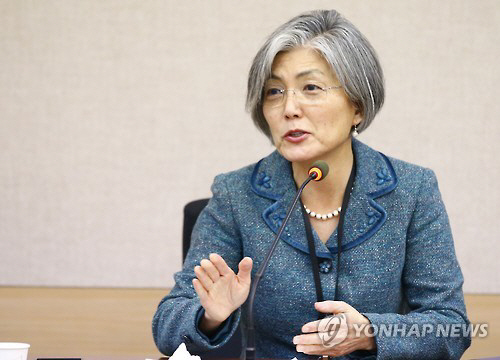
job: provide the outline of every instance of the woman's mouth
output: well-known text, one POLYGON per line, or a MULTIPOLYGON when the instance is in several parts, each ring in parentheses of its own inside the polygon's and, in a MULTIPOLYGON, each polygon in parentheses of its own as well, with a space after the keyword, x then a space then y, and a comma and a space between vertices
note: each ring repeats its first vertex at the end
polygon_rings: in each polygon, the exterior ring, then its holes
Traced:
POLYGON ((309 133, 305 131, 297 129, 296 129, 288 131, 284 136, 284 139, 290 142, 294 143, 298 143, 303 141, 308 137, 309 133))

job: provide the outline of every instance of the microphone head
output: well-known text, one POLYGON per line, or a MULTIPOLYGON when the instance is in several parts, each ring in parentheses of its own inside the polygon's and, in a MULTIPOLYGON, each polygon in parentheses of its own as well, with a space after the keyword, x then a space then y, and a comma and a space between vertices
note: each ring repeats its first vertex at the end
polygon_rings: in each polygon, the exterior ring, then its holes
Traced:
POLYGON ((320 181, 326 177, 329 171, 329 167, 328 165, 325 161, 319 160, 315 162, 314 162, 310 169, 308 173, 310 176, 314 176, 312 180, 319 181, 320 181))

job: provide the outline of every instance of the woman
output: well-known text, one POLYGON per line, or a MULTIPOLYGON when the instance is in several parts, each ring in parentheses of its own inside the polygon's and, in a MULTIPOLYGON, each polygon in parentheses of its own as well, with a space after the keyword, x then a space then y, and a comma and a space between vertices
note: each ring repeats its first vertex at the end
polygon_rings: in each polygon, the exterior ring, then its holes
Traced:
POLYGON ((437 336, 436 328, 451 324, 468 325, 462 290, 463 279, 455 254, 450 228, 434 174, 431 170, 388 157, 352 138, 368 127, 383 103, 384 93, 382 71, 374 51, 362 34, 336 11, 315 11, 297 16, 277 29, 257 53, 249 74, 247 104, 255 123, 273 142, 277 150, 257 163, 227 174, 217 176, 212 187, 213 197, 199 218, 192 235, 192 244, 182 271, 175 274, 176 286, 160 304, 153 321, 154 339, 161 352, 171 353, 184 341, 192 353, 221 347, 232 335, 241 321, 245 330, 246 303, 252 276, 263 260, 299 185, 307 178, 307 169, 319 158, 333 170, 323 181, 309 184, 301 196, 302 205, 295 209, 257 290, 254 309, 257 356, 271 358, 315 358, 319 355, 345 356, 349 358, 458 359, 470 344, 469 336, 437 336), (336 339, 329 339, 328 325, 318 314, 342 315, 348 326, 341 329, 336 339), (319 266, 316 282, 310 267, 316 256, 319 266), (308 236, 314 247, 314 253, 308 250, 308 236), (307 234, 308 221, 314 230, 307 234))

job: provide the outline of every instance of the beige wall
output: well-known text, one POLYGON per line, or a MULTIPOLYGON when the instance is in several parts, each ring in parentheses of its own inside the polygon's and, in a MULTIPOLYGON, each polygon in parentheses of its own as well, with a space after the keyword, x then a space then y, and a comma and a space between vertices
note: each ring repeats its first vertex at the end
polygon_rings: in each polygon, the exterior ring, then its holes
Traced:
POLYGON ((38 1, 0 0, 0 285, 171 287, 173 273, 180 268, 182 208, 187 201, 207 196, 214 175, 246 165, 272 151, 265 138, 255 130, 243 108, 247 73, 251 59, 267 34, 278 25, 303 10, 334 7, 359 26, 377 50, 386 74, 387 96, 385 105, 372 127, 360 139, 390 155, 433 168, 437 173, 454 231, 457 253, 466 277, 466 292, 499 293, 500 289, 497 262, 499 254, 499 174, 500 96, 499 85, 500 1, 400 1, 188 1, 38 1), (175 178, 182 170, 186 175, 175 178))

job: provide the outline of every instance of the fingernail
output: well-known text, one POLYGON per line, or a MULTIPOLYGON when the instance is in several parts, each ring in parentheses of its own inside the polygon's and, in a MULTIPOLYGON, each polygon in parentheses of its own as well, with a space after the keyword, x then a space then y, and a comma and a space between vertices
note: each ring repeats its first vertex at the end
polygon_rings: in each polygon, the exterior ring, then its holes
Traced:
POLYGON ((297 345, 296 350, 298 352, 303 352, 303 347, 301 345, 297 345))
POLYGON ((294 337, 293 340, 293 344, 297 344, 297 337, 294 337))

